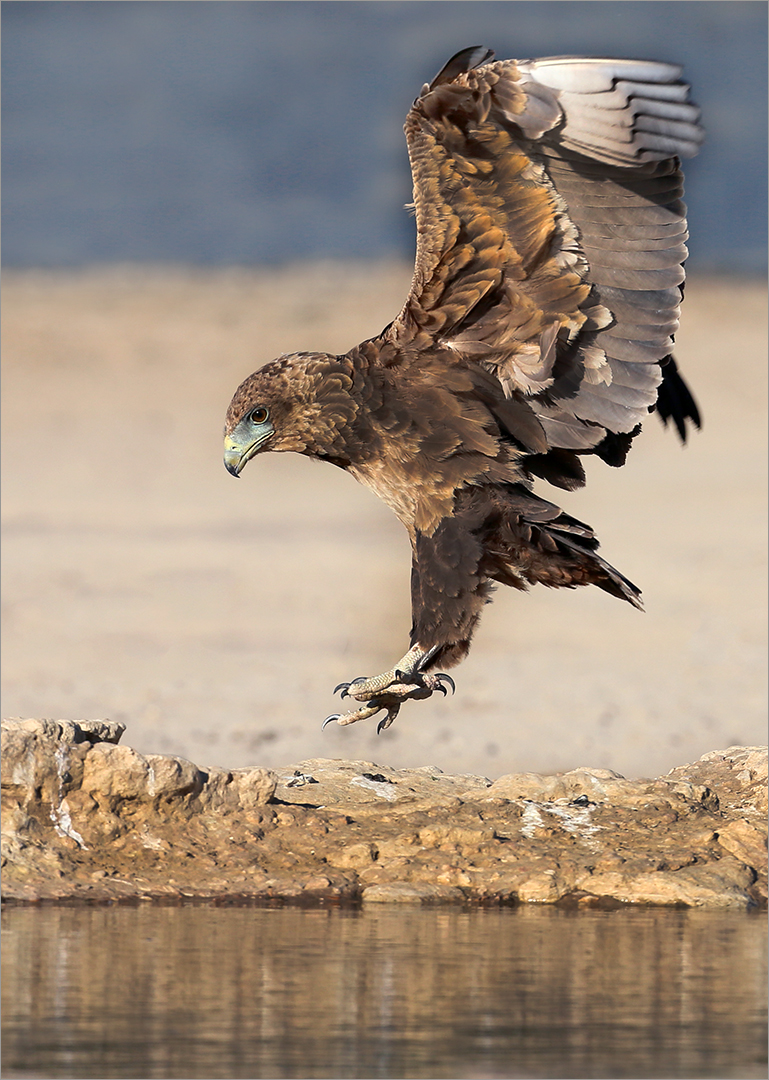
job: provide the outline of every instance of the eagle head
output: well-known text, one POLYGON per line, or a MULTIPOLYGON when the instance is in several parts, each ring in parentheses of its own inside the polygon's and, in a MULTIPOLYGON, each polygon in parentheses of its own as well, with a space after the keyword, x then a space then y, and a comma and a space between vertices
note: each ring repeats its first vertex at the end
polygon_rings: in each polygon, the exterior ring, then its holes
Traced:
POLYGON ((251 458, 261 451, 291 451, 318 457, 327 457, 330 449, 344 441, 344 432, 356 410, 350 392, 352 381, 343 358, 321 353, 297 353, 283 356, 269 363, 243 381, 236 391, 227 411, 224 434, 224 465, 232 475, 238 476, 251 458))

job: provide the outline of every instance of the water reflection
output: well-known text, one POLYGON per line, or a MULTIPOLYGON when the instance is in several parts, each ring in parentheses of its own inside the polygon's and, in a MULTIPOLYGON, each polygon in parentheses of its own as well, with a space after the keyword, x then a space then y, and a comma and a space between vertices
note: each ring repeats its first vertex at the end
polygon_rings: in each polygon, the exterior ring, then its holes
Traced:
POLYGON ((466 911, 382 906, 357 911, 197 907, 10 908, 3 911, 3 1076, 59 1078, 466 1077, 765 1077, 766 924, 762 916, 662 910, 564 911, 532 908, 466 911))

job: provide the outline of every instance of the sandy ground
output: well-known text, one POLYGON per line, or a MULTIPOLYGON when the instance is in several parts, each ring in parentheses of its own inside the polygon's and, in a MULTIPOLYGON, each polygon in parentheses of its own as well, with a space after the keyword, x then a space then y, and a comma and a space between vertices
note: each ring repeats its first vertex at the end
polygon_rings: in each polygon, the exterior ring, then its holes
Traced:
POLYGON ((238 484, 223 471, 220 434, 225 408, 238 381, 276 354, 306 347, 340 352, 378 331, 398 311, 410 279, 409 267, 329 264, 270 271, 201 271, 132 267, 73 273, 7 273, 4 284, 3 494, 4 498, 3 715, 74 719, 105 717, 127 723, 126 742, 141 752, 177 753, 202 764, 275 766, 313 756, 364 758, 402 768, 430 763, 451 772, 551 771, 585 765, 610 767, 628 776, 658 775, 713 748, 765 742, 766 303, 762 283, 694 279, 689 282, 677 355, 702 406, 706 428, 684 449, 652 416, 623 471, 590 462, 587 490, 560 498, 561 505, 596 528, 606 557, 644 589, 645 615, 594 589, 520 594, 501 589, 484 617, 468 661, 455 671, 457 696, 406 705, 393 729, 378 738, 372 723, 320 731, 321 720, 338 706, 330 691, 342 679, 382 671, 406 650, 410 548, 402 528, 386 508, 342 472, 287 455, 267 455, 250 465, 238 484))

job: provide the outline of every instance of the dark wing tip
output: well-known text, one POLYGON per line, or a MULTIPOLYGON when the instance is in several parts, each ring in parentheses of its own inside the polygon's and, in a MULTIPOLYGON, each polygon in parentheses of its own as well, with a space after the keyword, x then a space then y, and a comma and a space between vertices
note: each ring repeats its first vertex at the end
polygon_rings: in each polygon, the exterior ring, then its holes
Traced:
POLYGON ((686 383, 678 371, 675 361, 671 355, 663 367, 663 380, 659 387, 656 409, 664 425, 667 426, 668 420, 672 420, 682 442, 686 442, 687 434, 686 420, 690 420, 697 429, 701 429, 701 419, 698 407, 686 383))
POLYGON ((431 90, 440 85, 454 80, 456 76, 480 66, 495 56, 494 51, 483 46, 473 46, 460 51, 453 56, 430 83, 431 90))

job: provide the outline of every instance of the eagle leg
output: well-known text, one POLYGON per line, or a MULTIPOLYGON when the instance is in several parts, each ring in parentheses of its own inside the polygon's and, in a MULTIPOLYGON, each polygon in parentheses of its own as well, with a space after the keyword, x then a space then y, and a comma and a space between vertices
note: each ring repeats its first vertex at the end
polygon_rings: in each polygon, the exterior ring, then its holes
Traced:
POLYGON ((389 670, 377 676, 368 678, 360 677, 346 683, 340 683, 333 692, 342 691, 342 697, 350 696, 359 701, 364 701, 388 689, 401 696, 403 692, 402 687, 409 683, 421 686, 424 678, 419 672, 429 661, 436 650, 426 650, 416 644, 389 670))
POLYGON ((454 680, 444 673, 424 674, 419 670, 428 664, 437 649, 426 650, 416 645, 389 670, 375 677, 367 678, 362 677, 338 685, 334 692, 341 691, 341 697, 351 697, 361 703, 361 708, 344 714, 336 713, 326 718, 322 727, 333 721, 343 726, 371 717, 378 711, 387 709, 387 716, 378 723, 378 733, 390 726, 396 717, 404 701, 425 699, 438 690, 446 696, 446 683, 454 693, 454 680))

